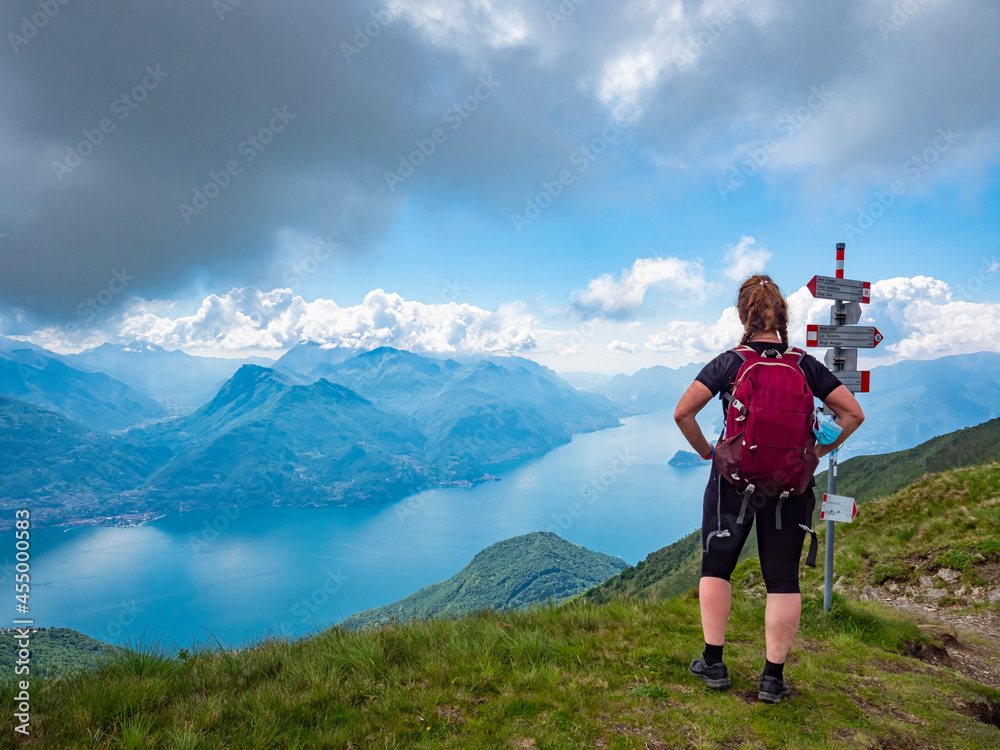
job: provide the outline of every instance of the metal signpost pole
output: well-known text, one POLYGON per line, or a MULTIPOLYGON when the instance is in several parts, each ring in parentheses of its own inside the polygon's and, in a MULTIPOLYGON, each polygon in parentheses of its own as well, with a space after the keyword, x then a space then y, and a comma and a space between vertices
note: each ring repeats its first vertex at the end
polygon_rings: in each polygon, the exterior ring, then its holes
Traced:
MULTIPOLYGON (((826 533, 824 581, 824 612, 830 612, 832 605, 835 524, 834 520, 827 520, 826 525, 826 533)), ((836 495, 837 473, 837 449, 829 453, 828 486, 828 494, 836 495)), ((835 302, 832 317, 835 325, 841 325, 845 317, 845 303, 839 300, 835 302)), ((843 356, 842 348, 834 347, 833 352, 834 365, 831 369, 835 372, 842 370, 843 356)), ((845 246, 842 242, 837 244, 838 258, 842 259, 845 246)), ((842 277, 843 271, 839 268, 837 273, 842 277)))
MULTIPOLYGON (((837 268, 835 277, 815 276, 806 286, 815 298, 833 300, 829 325, 807 324, 806 339, 807 347, 830 346, 825 358, 826 365, 852 393, 869 393, 870 372, 858 370, 858 348, 875 348, 882 342, 883 336, 875 326, 858 326, 861 316, 861 305, 871 302, 871 282, 844 279, 845 243, 837 243, 837 268)), ((827 522, 824 610, 829 613, 832 603, 834 548, 834 521, 852 522, 857 512, 855 498, 836 496, 837 476, 837 449, 829 453, 828 491, 824 496, 821 518, 827 522)), ((831 416, 831 411, 825 407, 823 412, 831 416)))
MULTIPOLYGON (((829 519, 826 523, 826 534, 824 579, 824 612, 830 612, 832 604, 835 528, 835 522, 829 519)), ((828 484, 828 494, 836 495, 837 473, 837 449, 829 453, 828 484)), ((845 325, 846 319, 846 307, 843 300, 835 300, 831 317, 831 324, 835 326, 845 325)), ((844 279, 845 243, 836 243, 837 257, 836 279, 844 279)), ((834 347, 832 352, 833 362, 833 371, 838 372, 843 369, 843 352, 841 347, 834 347)))

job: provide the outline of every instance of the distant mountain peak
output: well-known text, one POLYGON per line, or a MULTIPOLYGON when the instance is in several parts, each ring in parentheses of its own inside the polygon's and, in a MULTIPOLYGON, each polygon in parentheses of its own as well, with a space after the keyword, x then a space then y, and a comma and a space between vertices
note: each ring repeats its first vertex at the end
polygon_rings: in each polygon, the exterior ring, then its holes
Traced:
POLYGON ((265 367, 253 364, 244 364, 237 370, 229 380, 228 383, 246 384, 275 381, 283 384, 290 385, 290 381, 283 375, 270 368, 265 367))
POLYGON ((166 351, 160 346, 147 341, 137 340, 121 347, 122 351, 135 352, 141 352, 145 351, 156 352, 161 352, 166 351))
POLYGON ((324 378, 322 378, 310 385, 294 386, 297 388, 309 389, 326 398, 333 398, 339 401, 356 401, 370 406, 372 402, 356 392, 342 385, 330 381, 324 378))
POLYGON ((240 367, 232 377, 227 380, 208 404, 204 406, 202 410, 212 413, 231 404, 255 401, 259 398, 266 398, 273 393, 291 386, 291 382, 287 378, 271 369, 251 364, 245 364, 240 367))
POLYGON ((406 355, 410 355, 416 357, 420 356, 410 352, 402 350, 389 346, 380 346, 369 350, 358 353, 355 358, 382 359, 392 357, 400 357, 406 355))
POLYGON ((107 342, 80 352, 81 355, 117 353, 122 352, 138 353, 147 352, 156 352, 158 353, 167 351, 160 346, 144 340, 135 340, 126 344, 107 342))

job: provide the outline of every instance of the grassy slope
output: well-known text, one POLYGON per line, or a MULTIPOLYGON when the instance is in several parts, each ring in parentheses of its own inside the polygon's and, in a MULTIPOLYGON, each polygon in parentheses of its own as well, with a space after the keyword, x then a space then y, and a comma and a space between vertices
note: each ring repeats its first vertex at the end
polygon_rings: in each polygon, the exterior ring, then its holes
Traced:
POLYGON ((682 593, 697 583, 701 560, 701 531, 695 531, 672 544, 649 555, 635 566, 586 592, 583 597, 594 603, 608 602, 618 597, 627 596, 650 600, 669 598, 682 593))
MULTIPOLYGON (((730 693, 712 692, 686 674, 687 665, 702 644, 698 605, 693 591, 666 601, 623 600, 596 605, 582 597, 556 607, 397 624, 370 631, 332 629, 300 642, 271 641, 239 653, 202 653, 184 661, 143 653, 118 654, 95 676, 33 685, 33 747, 334 748, 389 747, 698 748, 996 748, 1000 742, 1000 693, 944 668, 906 656, 929 639, 905 616, 872 603, 860 604, 836 597, 832 615, 821 613, 821 569, 804 573, 804 618, 786 673, 795 692, 778 708, 757 703, 755 682, 763 663, 763 610, 757 561, 748 559, 734 574, 734 603, 726 658, 734 684, 730 693)), ((1000 508, 1000 464, 927 477, 910 490, 870 505, 858 520, 838 534, 838 570, 870 571, 885 554, 947 548, 973 548, 997 537, 1000 508)), ((0 722, 12 726, 12 703, 0 702, 0 722)))
MULTIPOLYGON (((50 672, 54 673, 79 669, 91 669, 97 666, 106 655, 118 648, 98 641, 74 630, 63 628, 51 628, 30 634, 31 666, 32 674, 50 672)), ((4 674, 12 674, 15 664, 17 647, 14 634, 0 634, 0 671, 4 674)))
MULTIPOLYGON (((593 748, 756 747, 760 748, 997 747, 1000 731, 955 709, 996 706, 1000 693, 902 654, 923 637, 916 627, 838 600, 833 616, 823 616, 818 597, 808 597, 801 636, 787 673, 796 693, 779 708, 757 703, 755 681, 763 662, 763 607, 751 592, 739 589, 734 601, 731 642, 726 654, 734 685, 729 693, 709 691, 685 672, 701 641, 697 601, 690 595, 663 602, 617 602, 598 606, 578 600, 556 608, 407 623, 371 631, 329 630, 310 640, 292 643, 272 641, 238 654, 203 654, 184 662, 147 655, 127 654, 87 681, 72 680, 33 689, 33 747, 313 748, 422 747, 475 749, 500 747, 593 748)), ((11 701, 0 703, 0 722, 13 726, 11 701)))
MULTIPOLYGON (((837 494, 856 497, 859 504, 897 492, 927 473, 980 464, 1000 460, 1000 418, 979 425, 935 438, 911 449, 885 455, 856 457, 839 464, 837 494)), ((676 542, 651 554, 634 567, 588 592, 585 596, 598 603, 622 595, 651 599, 679 594, 698 583, 701 557, 700 531, 695 531, 676 542)), ((827 472, 823 472, 816 477, 817 508, 815 529, 820 530, 818 519, 820 501, 827 486, 827 472)), ((756 556, 756 538, 752 533, 741 559, 756 556)))
POLYGON ((960 570, 968 586, 997 586, 998 582, 990 571, 1000 559, 1000 462, 925 476, 904 490, 887 497, 868 503, 850 526, 841 524, 837 531, 836 546, 836 573, 844 578, 844 584, 880 584, 886 581, 913 582, 922 575, 931 575, 942 567, 960 570))
POLYGON ((422 589, 394 603, 352 615, 339 624, 345 627, 358 627, 383 624, 404 619, 460 615, 488 608, 506 610, 549 600, 556 602, 577 595, 619 573, 628 566, 621 559, 587 549, 567 541, 550 532, 535 532, 495 543, 478 553, 469 564, 453 577, 422 589))

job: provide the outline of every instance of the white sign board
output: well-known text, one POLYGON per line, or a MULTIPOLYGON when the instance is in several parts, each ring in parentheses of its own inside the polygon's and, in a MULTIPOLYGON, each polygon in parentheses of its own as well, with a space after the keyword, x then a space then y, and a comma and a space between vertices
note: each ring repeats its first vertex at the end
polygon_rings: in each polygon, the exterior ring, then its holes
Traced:
POLYGON ((838 371, 834 373, 844 386, 853 393, 868 393, 870 390, 870 371, 838 371))
POLYGON ((854 498, 825 493, 823 497, 821 509, 821 519, 825 521, 831 521, 852 522, 857 513, 857 506, 854 498))
POLYGON ((876 327, 872 326, 807 325, 806 345, 810 347, 820 346, 874 348, 884 339, 876 327))
POLYGON ((870 302, 870 283, 861 281, 822 276, 815 276, 807 283, 807 287, 814 297, 820 299, 829 299, 845 301, 855 301, 866 304, 870 302))

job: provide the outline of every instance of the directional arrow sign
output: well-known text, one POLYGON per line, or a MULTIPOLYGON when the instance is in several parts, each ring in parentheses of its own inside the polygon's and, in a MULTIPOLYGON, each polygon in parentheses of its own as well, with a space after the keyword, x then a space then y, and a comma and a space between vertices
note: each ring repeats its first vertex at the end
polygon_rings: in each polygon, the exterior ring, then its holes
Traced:
POLYGON ((813 276, 807 287, 815 298, 870 303, 870 282, 822 276, 813 276))
POLYGON ((806 341, 808 347, 824 346, 841 347, 874 348, 883 340, 882 334, 873 326, 842 326, 820 325, 808 325, 806 341))
POLYGON ((857 513, 857 506, 854 498, 825 493, 823 497, 821 509, 821 520, 830 521, 852 522, 857 513))
POLYGON ((870 389, 870 371, 838 371, 833 373, 849 391, 853 393, 868 393, 870 389))

